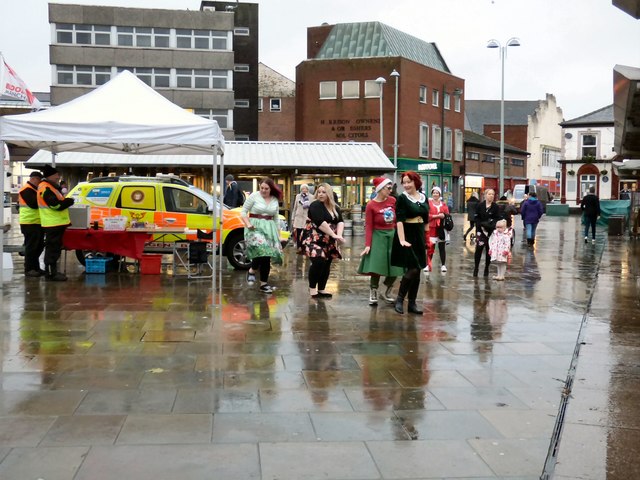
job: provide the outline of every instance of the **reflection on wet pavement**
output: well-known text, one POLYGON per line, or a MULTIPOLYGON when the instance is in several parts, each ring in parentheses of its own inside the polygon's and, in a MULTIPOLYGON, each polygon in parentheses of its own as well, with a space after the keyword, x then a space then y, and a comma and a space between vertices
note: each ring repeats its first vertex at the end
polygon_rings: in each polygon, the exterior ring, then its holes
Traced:
MULTIPOLYGON (((582 350, 568 407, 555 478, 639 478, 640 418, 638 414, 640 322, 639 299, 640 247, 621 239, 600 237, 596 246, 582 244, 577 219, 552 217, 542 220, 535 251, 518 242, 504 282, 472 278, 473 249, 456 234, 448 250, 448 274, 432 273, 422 281, 423 316, 397 315, 389 305, 368 306, 368 279, 355 274, 363 239, 355 236, 334 266, 328 288, 335 296, 328 300, 309 299, 306 283, 308 261, 289 250, 284 265, 272 271, 276 292, 268 296, 246 285, 243 272, 223 271, 223 305, 211 307, 210 281, 136 274, 85 275, 70 254, 67 264, 69 283, 50 283, 16 274, 4 285, 0 327, 0 478, 99 478, 266 479, 334 478, 540 478, 579 330, 586 317, 582 350)), ((16 273, 22 269, 21 258, 14 256, 16 273)))

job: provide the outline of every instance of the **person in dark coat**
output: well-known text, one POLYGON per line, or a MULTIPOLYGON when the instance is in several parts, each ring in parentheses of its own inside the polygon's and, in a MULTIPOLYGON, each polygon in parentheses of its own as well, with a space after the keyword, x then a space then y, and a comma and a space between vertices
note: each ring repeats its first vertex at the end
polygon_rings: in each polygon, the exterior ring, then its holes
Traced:
POLYGON ((399 195, 396 204, 396 228, 391 251, 391 265, 403 268, 405 273, 402 278, 394 308, 397 313, 404 314, 403 304, 406 295, 408 299, 408 312, 421 315, 423 311, 418 307, 417 300, 420 283, 420 270, 426 266, 427 262, 425 238, 425 225, 429 218, 429 204, 425 195, 419 191, 422 184, 420 177, 416 172, 410 171, 402 173, 401 182, 404 189, 403 193, 399 195))
POLYGON ((466 231, 463 236, 464 241, 466 242, 466 238, 469 233, 475 228, 475 224, 474 220, 476 207, 479 202, 478 192, 473 192, 467 201, 466 207, 467 209, 468 221, 470 222, 470 226, 466 231))
POLYGON ((592 234, 592 243, 595 244, 596 224, 598 218, 601 212, 599 198, 595 193, 595 187, 591 186, 587 195, 582 199, 580 204, 584 217, 585 228, 584 231, 584 240, 586 244, 588 241, 588 236, 589 228, 591 228, 592 234))
POLYGON ((233 175, 230 174, 225 177, 225 181, 227 186, 224 193, 223 202, 227 207, 231 208, 235 208, 241 206, 239 186, 235 180, 233 175))
POLYGON ((474 267, 473 276, 477 278, 479 268, 483 254, 483 250, 485 253, 485 260, 484 277, 488 277, 489 273, 490 260, 488 240, 495 228, 495 224, 500 218, 500 214, 498 206, 494 201, 495 193, 494 189, 487 189, 484 193, 485 199, 477 204, 474 219, 476 230, 476 247, 474 255, 474 267))
POLYGON ((529 197, 521 206, 521 216, 526 230, 527 246, 534 246, 535 243, 536 231, 538 223, 544 212, 543 204, 537 199, 537 194, 534 192, 530 192, 529 197))

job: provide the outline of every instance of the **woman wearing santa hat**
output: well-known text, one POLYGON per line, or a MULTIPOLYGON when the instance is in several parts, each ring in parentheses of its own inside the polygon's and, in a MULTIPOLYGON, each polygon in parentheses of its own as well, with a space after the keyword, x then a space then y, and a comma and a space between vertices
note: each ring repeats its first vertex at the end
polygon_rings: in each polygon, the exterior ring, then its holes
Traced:
POLYGON ((391 255, 391 264, 403 268, 404 272, 394 307, 397 313, 404 313, 403 307, 404 297, 408 296, 408 313, 422 314, 416 303, 420 280, 420 270, 426 266, 425 225, 429 216, 429 205, 425 196, 418 190, 422 185, 422 181, 417 173, 410 171, 402 174, 401 181, 404 191, 397 199, 396 208, 396 233, 394 237, 391 255))
POLYGON ((377 305, 380 276, 386 276, 384 283, 386 288, 382 298, 389 303, 393 303, 396 299, 390 294, 396 278, 404 273, 403 268, 391 266, 391 250, 395 229, 396 220, 395 209, 396 199, 390 195, 393 183, 388 178, 378 177, 373 180, 376 197, 367 204, 365 211, 365 247, 361 254, 361 260, 358 270, 358 274, 370 275, 370 286, 369 305, 377 305))
POLYGON ((448 241, 449 234, 440 226, 446 214, 449 214, 448 206, 442 201, 440 187, 434 186, 431 192, 432 197, 429 201, 429 221, 427 233, 427 265, 424 270, 426 273, 432 271, 432 260, 435 250, 436 243, 438 247, 441 263, 441 272, 445 273, 447 271, 446 264, 446 253, 445 246, 448 241))

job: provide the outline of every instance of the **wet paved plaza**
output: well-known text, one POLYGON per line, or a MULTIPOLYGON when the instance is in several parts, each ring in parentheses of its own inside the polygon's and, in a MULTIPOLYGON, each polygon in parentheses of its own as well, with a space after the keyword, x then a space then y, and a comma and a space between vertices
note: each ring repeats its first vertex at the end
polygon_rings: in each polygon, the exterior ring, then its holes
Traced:
POLYGON ((307 261, 289 249, 284 265, 273 270, 274 295, 266 295, 246 285, 244 272, 223 271, 223 306, 211 307, 210 281, 137 274, 86 275, 71 254, 67 259, 68 283, 24 278, 18 255, 14 255, 14 276, 4 284, 0 314, 0 479, 138 479, 279 479, 514 479, 640 479, 640 244, 600 232, 597 245, 583 244, 578 218, 545 217, 540 225, 535 251, 517 241, 506 282, 472 278, 473 248, 461 240, 462 216, 458 216, 454 238, 448 249, 448 273, 432 272, 421 284, 424 315, 398 315, 388 305, 368 306, 368 278, 355 275, 363 240, 358 236, 342 250, 345 258, 334 265, 328 289, 336 293, 331 300, 310 300, 306 286, 307 261), (547 458, 550 448, 558 457, 547 458))

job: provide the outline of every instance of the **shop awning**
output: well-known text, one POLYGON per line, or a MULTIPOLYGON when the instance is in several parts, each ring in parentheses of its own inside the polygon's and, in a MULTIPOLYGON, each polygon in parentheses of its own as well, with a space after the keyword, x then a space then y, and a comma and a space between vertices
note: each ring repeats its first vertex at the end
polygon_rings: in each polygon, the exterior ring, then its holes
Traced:
MULTIPOLYGON (((232 142, 225 142, 224 162, 226 169, 236 170, 267 169, 298 170, 299 172, 340 171, 392 172, 395 168, 376 143, 283 142, 232 142)), ((212 159, 211 155, 152 155, 110 154, 75 152, 61 152, 56 157, 56 167, 168 167, 211 167, 212 159)), ((51 162, 51 153, 44 151, 39 151, 25 163, 30 167, 38 167, 51 162)))

